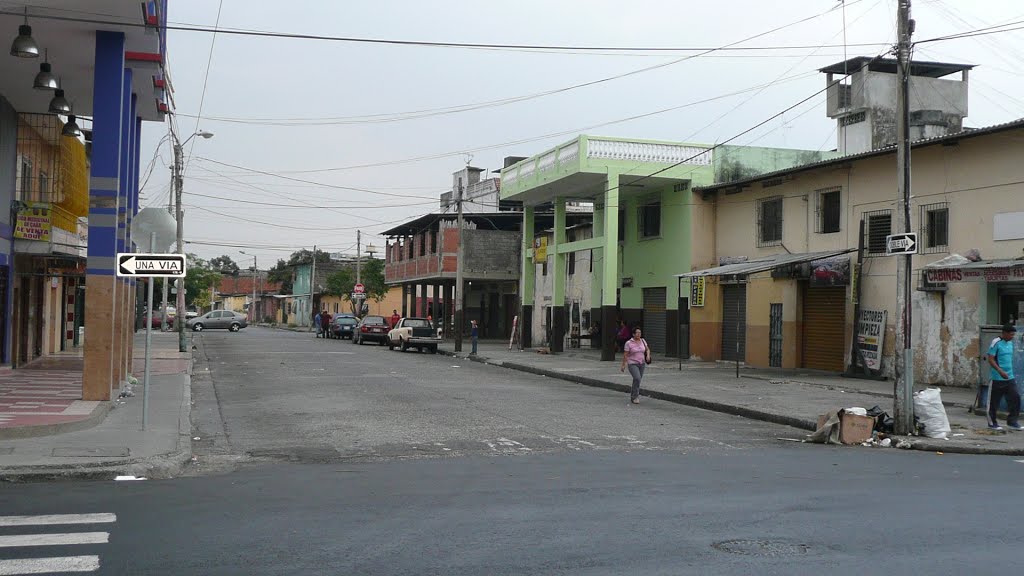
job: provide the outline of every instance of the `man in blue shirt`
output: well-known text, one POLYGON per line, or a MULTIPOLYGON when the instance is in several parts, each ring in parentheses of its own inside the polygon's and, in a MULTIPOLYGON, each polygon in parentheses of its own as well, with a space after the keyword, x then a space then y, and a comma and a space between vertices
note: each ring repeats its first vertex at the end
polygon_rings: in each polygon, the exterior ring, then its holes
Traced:
POLYGON ((1003 326, 1001 337, 991 343, 988 353, 988 362, 991 368, 991 392, 989 402, 989 428, 995 430, 1002 430, 996 419, 997 411, 1003 398, 1006 398, 1008 410, 1007 427, 1013 430, 1024 430, 1019 423, 1019 417, 1021 405, 1021 399, 1016 387, 1013 369, 1013 356, 1014 350, 1013 339, 1017 330, 1013 324, 1008 323, 1003 326))

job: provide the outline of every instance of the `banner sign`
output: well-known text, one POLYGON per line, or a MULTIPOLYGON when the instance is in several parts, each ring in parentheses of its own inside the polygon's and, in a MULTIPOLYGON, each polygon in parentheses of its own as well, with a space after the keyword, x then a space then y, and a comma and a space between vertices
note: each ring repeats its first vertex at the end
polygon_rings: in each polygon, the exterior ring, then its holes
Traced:
POLYGON ((17 214, 16 225, 14 233, 14 238, 49 242, 51 238, 51 231, 52 227, 49 203, 26 202, 17 214))
POLYGON ((822 287, 845 286, 850 284, 850 257, 842 256, 812 262, 809 283, 810 287, 822 287))
POLYGON ((857 339, 858 347, 867 367, 878 372, 881 368, 881 362, 885 336, 885 331, 887 316, 887 311, 862 310, 858 324, 857 339))
POLYGON ((974 268, 947 268, 933 269, 925 268, 925 276, 928 282, 933 283, 964 282, 993 282, 1024 281, 1024 266, 1010 266, 1012 267, 974 268))
POLYGON ((691 294, 690 301, 691 307, 703 307, 705 304, 706 282, 706 277, 700 276, 702 277, 695 277, 690 279, 691 285, 691 294))

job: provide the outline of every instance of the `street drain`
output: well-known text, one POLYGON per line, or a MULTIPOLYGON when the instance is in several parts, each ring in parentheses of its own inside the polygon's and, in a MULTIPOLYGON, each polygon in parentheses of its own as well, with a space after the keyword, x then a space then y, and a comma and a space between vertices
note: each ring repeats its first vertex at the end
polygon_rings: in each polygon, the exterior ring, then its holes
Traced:
POLYGON ((723 552, 745 556, 770 557, 786 557, 807 555, 811 547, 805 544, 796 544, 782 541, 762 540, 744 540, 731 540, 714 543, 712 547, 723 552))

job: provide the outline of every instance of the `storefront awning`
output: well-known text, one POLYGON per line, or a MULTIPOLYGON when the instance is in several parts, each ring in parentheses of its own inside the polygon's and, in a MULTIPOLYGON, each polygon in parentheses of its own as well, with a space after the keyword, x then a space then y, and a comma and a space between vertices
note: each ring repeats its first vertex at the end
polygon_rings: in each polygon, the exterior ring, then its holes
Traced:
POLYGON ((720 266, 676 275, 677 278, 685 278, 715 276, 747 275, 772 270, 776 268, 827 259, 852 252, 857 249, 849 248, 840 250, 807 253, 787 254, 781 254, 759 257, 744 262, 720 266))
POLYGON ((933 283, 964 282, 1024 282, 1024 259, 1010 259, 986 261, 972 261, 960 255, 952 255, 923 267, 927 281, 933 283))

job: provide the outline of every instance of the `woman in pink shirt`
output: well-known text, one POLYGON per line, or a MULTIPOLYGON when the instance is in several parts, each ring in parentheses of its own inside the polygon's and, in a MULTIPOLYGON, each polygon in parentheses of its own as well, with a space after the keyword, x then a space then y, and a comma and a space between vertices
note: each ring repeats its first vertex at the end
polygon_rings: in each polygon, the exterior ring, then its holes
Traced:
POLYGON ((646 364, 651 361, 650 350, 646 342, 642 337, 642 330, 638 327, 633 329, 633 337, 627 341, 624 346, 624 353, 620 371, 624 372, 628 368, 633 379, 631 393, 631 403, 638 404, 639 400, 640 385, 644 372, 646 364))

